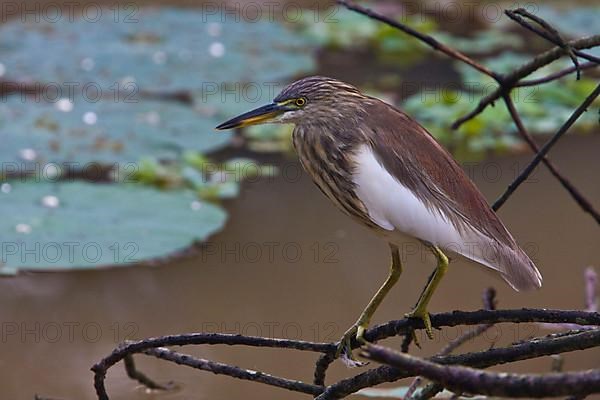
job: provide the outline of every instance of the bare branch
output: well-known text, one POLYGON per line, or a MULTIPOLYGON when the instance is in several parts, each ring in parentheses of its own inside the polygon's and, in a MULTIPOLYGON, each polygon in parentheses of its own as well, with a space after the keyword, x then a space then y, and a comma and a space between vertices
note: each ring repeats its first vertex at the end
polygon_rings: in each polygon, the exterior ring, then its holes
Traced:
POLYGON ((319 358, 316 363, 313 384, 322 386, 325 385, 326 372, 330 364, 334 362, 335 358, 334 353, 330 353, 326 354, 322 354, 319 358))
POLYGON ((171 385, 162 385, 155 382, 137 369, 132 355, 128 354, 124 358, 123 360, 125 367, 126 372, 129 378, 135 380, 146 387, 146 388, 158 390, 169 390, 171 385))
POLYGON ((378 13, 370 9, 358 5, 352 2, 345 0, 338 0, 337 3, 353 11, 384 23, 402 31, 416 38, 425 43, 434 49, 441 52, 470 66, 484 74, 493 78, 498 82, 502 81, 502 76, 496 73, 462 53, 441 43, 431 36, 421 33, 406 25, 378 13))
MULTIPOLYGON (((472 119, 482 112, 491 104, 501 97, 504 92, 510 91, 509 87, 511 88, 518 83, 518 81, 558 59, 566 53, 562 47, 555 47, 535 57, 531 62, 527 63, 508 74, 504 78, 505 86, 501 86, 489 94, 481 99, 475 109, 455 121, 451 126, 455 130, 468 120, 472 119)), ((569 46, 575 49, 581 49, 594 47, 600 45, 600 35, 594 35, 567 42, 569 46)))
MULTIPOLYGON (((574 66, 567 68, 548 75, 548 76, 536 79, 526 80, 522 80, 515 84, 515 87, 524 87, 535 86, 545 84, 561 78, 570 74, 576 71, 577 67, 574 66)), ((578 66, 580 71, 588 69, 595 68, 600 66, 600 64, 593 62, 587 62, 578 66)))
POLYGON ((505 10, 505 14, 518 23, 535 33, 541 36, 555 44, 563 48, 572 61, 577 72, 576 79, 580 80, 580 72, 579 63, 573 49, 565 43, 563 39, 555 28, 550 25, 543 19, 527 12, 524 8, 520 8, 515 10, 505 10), (534 21, 542 27, 545 31, 539 31, 518 16, 521 15, 534 21))
MULTIPOLYGON (((94 384, 99 400, 108 400, 109 398, 105 388, 104 382, 107 370, 115 364, 133 354, 143 352, 149 350, 167 346, 175 346, 209 344, 210 345, 220 344, 233 345, 242 345, 254 347, 261 347, 282 348, 306 351, 326 353, 331 353, 335 351, 336 347, 335 343, 318 343, 302 341, 282 339, 274 339, 239 335, 219 334, 193 333, 194 334, 173 335, 156 338, 152 338, 133 342, 127 342, 117 348, 108 356, 103 359, 92 367, 94 374, 94 384)), ((145 383, 136 377, 136 379, 142 383, 145 383)))
MULTIPOLYGON (((466 342, 475 338, 481 335, 491 328, 494 324, 481 324, 467 331, 450 342, 439 351, 435 356, 443 356, 451 353, 466 342)), ((433 397, 444 389, 443 386, 438 383, 431 383, 421 391, 418 396, 415 396, 413 400, 425 400, 433 397)), ((483 305, 486 310, 492 310, 496 309, 496 301, 495 299, 496 293, 495 289, 490 287, 485 290, 483 296, 483 305)), ((415 387, 422 378, 418 376, 410 387, 415 387)), ((410 397, 407 393, 406 398, 411 400, 412 394, 410 397)))
MULTIPOLYGON (((135 353, 149 354, 147 351, 167 346, 176 346, 206 344, 222 344, 282 348, 327 353, 335 351, 337 343, 316 343, 301 341, 248 337, 240 335, 208 334, 189 334, 185 335, 174 335, 127 343, 119 347, 108 356, 96 364, 92 369, 95 373, 94 382, 99 400, 109 400, 104 384, 107 370, 116 363, 135 353)), ((600 345, 600 329, 556 337, 554 336, 519 344, 506 348, 491 349, 483 352, 434 357, 430 360, 435 363, 468 365, 480 368, 498 364, 588 348, 600 345)), ((600 314, 576 311, 522 309, 520 310, 483 310, 468 312, 457 311, 432 315, 431 322, 434 327, 466 325, 474 325, 504 322, 568 322, 600 326, 600 314)), ((414 375, 386 366, 373 369, 349 379, 338 382, 323 389, 318 399, 339 398, 369 386, 414 375)), ((411 319, 404 319, 377 326, 366 332, 365 336, 370 342, 409 332, 412 329, 423 329, 422 321, 411 319)), ((232 368, 227 372, 243 374, 245 370, 237 367, 218 364, 220 368, 232 368)), ((273 377, 285 380, 280 382, 289 382, 284 378, 273 377)))
MULTIPOLYGON (((556 143, 560 139, 591 104, 600 94, 600 85, 598 85, 592 92, 574 112, 569 118, 559 129, 554 135, 537 153, 533 160, 528 165, 508 187, 504 193, 495 201, 492 207, 495 210, 501 207, 504 203, 518 187, 523 182, 524 182, 531 173, 544 158, 549 151, 556 143)), ((600 218, 598 217, 598 213, 593 210, 591 207, 585 210, 591 213, 599 224, 600 222, 600 218)))
MULTIPOLYGON (((593 217, 599 225, 600 223, 600 213, 597 212, 589 201, 567 178, 563 176, 549 159, 544 156, 542 161, 547 167, 551 173, 571 195, 582 209, 593 217)), ((512 100, 508 94, 504 94, 503 98, 509 112, 521 136, 530 147, 534 153, 539 153, 540 149, 526 129, 520 117, 512 100)), ((498 203, 493 206, 494 210, 497 210, 503 203, 498 203)))
POLYGON ((594 268, 590 266, 591 267, 587 267, 584 273, 585 285, 586 288, 585 293, 586 311, 593 312, 598 312, 598 296, 597 291, 598 283, 599 279, 598 274, 594 268))
MULTIPOLYGON (((440 356, 448 355, 467 342, 479 336, 493 326, 493 324, 481 324, 472 329, 467 331, 455 339, 451 341, 436 354, 440 356)), ((495 299, 496 291, 492 288, 487 288, 484 292, 483 298, 484 308, 487 310, 495 310, 495 299)))
MULTIPOLYGON (((504 348, 496 348, 478 352, 438 357, 432 357, 429 361, 439 364, 458 365, 464 365, 479 368, 485 368, 496 365, 578 350, 583 350, 600 345, 600 330, 576 332, 557 336, 553 335, 517 344, 504 348)), ((339 399, 356 392, 364 388, 417 375, 388 365, 384 365, 347 379, 342 380, 327 387, 323 393, 317 397, 317 400, 324 400, 339 399)))
POLYGON ((173 362, 179 365, 183 365, 217 374, 225 375, 239 379, 257 382, 297 392, 315 395, 320 394, 324 389, 323 387, 310 384, 295 380, 292 380, 271 375, 263 372, 241 368, 226 364, 198 358, 185 354, 178 353, 162 347, 145 350, 144 354, 150 355, 165 360, 173 362))
POLYGON ((577 372, 538 374, 524 374, 489 372, 469 367, 442 365, 381 346, 367 344, 362 353, 366 358, 402 369, 412 374, 417 374, 440 383, 445 387, 459 394, 464 393, 518 398, 523 397, 535 398, 574 395, 586 395, 594 393, 600 393, 600 369, 577 372))
POLYGON ((546 21, 522 8, 519 8, 515 10, 505 10, 505 14, 514 21, 532 32, 557 45, 564 49, 566 53, 571 59, 577 69, 577 79, 580 78, 579 64, 576 56, 584 58, 597 63, 600 63, 600 58, 588 54, 572 48, 569 44, 564 41, 556 29, 549 25, 546 21), (520 16, 531 19, 544 28, 544 31, 538 29, 527 22, 522 18, 520 16))

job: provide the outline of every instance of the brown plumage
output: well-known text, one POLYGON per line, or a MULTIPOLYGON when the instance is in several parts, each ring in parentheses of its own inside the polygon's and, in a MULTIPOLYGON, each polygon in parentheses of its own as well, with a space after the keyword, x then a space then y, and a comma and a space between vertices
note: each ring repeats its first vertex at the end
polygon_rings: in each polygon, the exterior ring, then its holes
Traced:
MULTIPOLYGON (((461 246, 457 243, 436 243, 443 249, 457 253, 481 263, 500 272, 503 278, 516 290, 541 287, 541 276, 534 264, 518 245, 478 189, 454 159, 432 136, 427 130, 402 111, 378 99, 363 95, 356 89, 344 83, 328 79, 325 90, 319 91, 318 99, 328 101, 332 104, 341 103, 340 97, 349 95, 359 100, 360 107, 346 106, 353 114, 351 122, 356 127, 348 128, 348 121, 332 121, 330 114, 322 122, 319 113, 297 121, 293 136, 293 142, 304 167, 324 194, 329 198, 343 211, 371 228, 382 230, 369 216, 368 211, 355 192, 356 188, 352 178, 354 153, 360 145, 367 144, 383 167, 400 183, 411 191, 432 211, 442 215, 462 234, 470 237, 470 244, 461 246), (344 90, 343 95, 334 88, 344 90)), ((304 95, 311 103, 311 85, 323 84, 314 77, 291 84, 275 100, 304 95)), ((432 239, 425 237, 416 237, 426 242, 432 239)))
POLYGON ((481 193, 448 152, 418 123, 400 110, 375 98, 363 94, 355 87, 330 78, 310 77, 291 83, 275 98, 273 103, 241 115, 220 125, 217 129, 227 129, 268 122, 295 124, 293 142, 303 166, 323 193, 342 211, 385 238, 390 244, 392 262, 388 278, 369 303, 357 321, 344 335, 337 352, 352 358, 351 345, 353 336, 361 340, 375 310, 398 279, 402 270, 398 247, 407 235, 418 239, 431 249, 439 262, 414 309, 406 316, 421 319, 428 335, 432 338, 433 332, 427 308, 432 295, 447 269, 449 261, 443 251, 457 253, 497 271, 516 290, 538 288, 542 282, 540 273, 489 206, 481 193))

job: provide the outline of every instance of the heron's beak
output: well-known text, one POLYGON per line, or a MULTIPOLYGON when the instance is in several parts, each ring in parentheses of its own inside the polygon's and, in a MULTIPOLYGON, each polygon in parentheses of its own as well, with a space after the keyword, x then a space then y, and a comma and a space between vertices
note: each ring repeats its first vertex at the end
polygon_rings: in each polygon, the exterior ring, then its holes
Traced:
POLYGON ((258 108, 240 115, 225 122, 217 126, 216 129, 221 130, 229 129, 264 123, 269 122, 289 109, 283 106, 273 103, 258 108))

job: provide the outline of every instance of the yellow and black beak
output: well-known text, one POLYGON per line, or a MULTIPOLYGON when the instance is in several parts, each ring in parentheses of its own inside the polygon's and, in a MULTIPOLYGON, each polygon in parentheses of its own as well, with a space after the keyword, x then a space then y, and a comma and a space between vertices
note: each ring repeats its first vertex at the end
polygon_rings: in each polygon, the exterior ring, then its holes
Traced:
POLYGON ((289 110, 287 107, 273 103, 258 108, 240 115, 225 122, 217 126, 216 129, 221 130, 231 129, 241 127, 263 123, 269 122, 270 121, 284 112, 289 110))

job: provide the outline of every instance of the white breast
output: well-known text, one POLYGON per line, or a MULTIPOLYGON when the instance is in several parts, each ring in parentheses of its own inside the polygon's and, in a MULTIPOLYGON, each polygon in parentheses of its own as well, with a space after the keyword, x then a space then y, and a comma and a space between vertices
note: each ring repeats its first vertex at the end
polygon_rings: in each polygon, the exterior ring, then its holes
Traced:
POLYGON ((448 219, 439 213, 431 210, 406 187, 396 179, 377 161, 370 146, 364 144, 355 155, 356 168, 352 179, 356 185, 355 192, 367 209, 371 220, 384 229, 390 231, 397 231, 431 243, 445 247, 444 244, 462 242, 460 234, 448 219))

